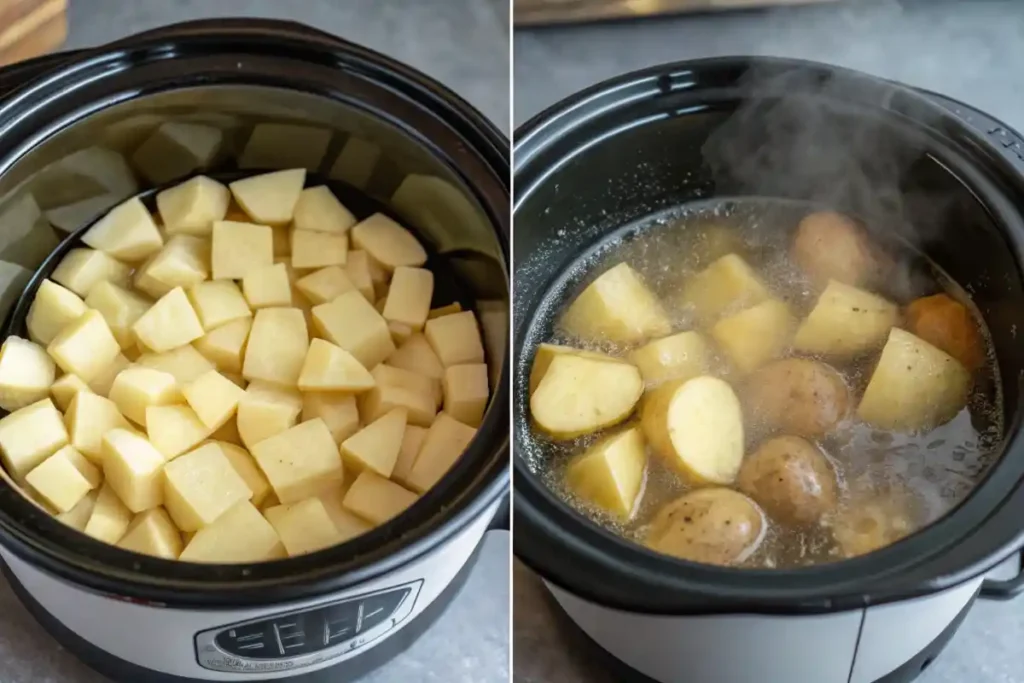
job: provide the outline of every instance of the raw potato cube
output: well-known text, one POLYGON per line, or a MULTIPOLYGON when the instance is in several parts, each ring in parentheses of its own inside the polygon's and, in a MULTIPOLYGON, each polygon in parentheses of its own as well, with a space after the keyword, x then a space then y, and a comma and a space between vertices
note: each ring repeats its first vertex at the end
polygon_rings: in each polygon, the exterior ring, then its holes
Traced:
POLYGON ((290 504, 315 495, 333 485, 340 486, 344 479, 344 471, 337 447, 325 423, 318 418, 303 423, 251 446, 251 452, 270 482, 281 503, 290 504))
POLYGON ((631 517, 643 483, 646 460, 645 442, 641 430, 636 426, 602 439, 571 461, 567 468, 566 479, 569 486, 576 494, 622 519, 627 519, 631 517))
POLYGON ((273 230, 265 225, 227 221, 218 221, 213 224, 211 251, 211 270, 214 279, 242 279, 250 272, 273 264, 273 230))
POLYGON ((723 314, 753 306, 769 298, 769 292, 750 266, 739 256, 734 253, 719 258, 702 271, 688 279, 684 285, 681 295, 681 303, 692 308, 696 318, 703 325, 711 325, 723 314))
POLYGON ((71 444, 88 459, 94 463, 101 464, 103 455, 102 437, 112 429, 130 429, 129 423, 120 412, 114 402, 107 398, 91 392, 79 392, 72 399, 64 417, 64 422, 71 444))
POLYGON ((77 375, 88 383, 99 374, 120 355, 120 346, 100 312, 90 310, 62 330, 47 347, 47 352, 64 372, 77 375))
POLYGON ((223 514, 241 501, 248 501, 252 496, 252 492, 233 466, 218 444, 210 442, 168 463, 165 468, 165 505, 176 526, 183 531, 196 531, 213 523, 223 514))
POLYGON ((252 313, 238 285, 230 281, 206 281, 193 286, 188 290, 188 297, 197 315, 204 330, 212 330, 235 320, 252 317, 252 313))
POLYGON ((838 358, 849 358, 875 349, 883 344, 891 328, 899 322, 899 311, 895 305, 872 293, 835 281, 830 281, 806 319, 800 324, 793 341, 795 350, 806 353, 820 354, 838 358))
POLYGON ((246 390, 246 395, 238 405, 237 426, 244 445, 251 450, 258 443, 295 425, 302 407, 302 396, 295 390, 283 388, 261 382, 251 382, 246 390))
POLYGON ((108 397, 117 375, 122 371, 131 365, 131 363, 124 354, 118 354, 114 361, 102 369, 88 384, 91 391, 101 396, 108 397))
POLYGON ((444 366, 431 346, 425 335, 417 333, 412 335, 404 342, 388 357, 386 362, 391 366, 417 373, 438 381, 442 380, 444 375, 444 366))
POLYGON ((115 492, 128 509, 136 513, 162 505, 164 501, 163 483, 164 457, 145 437, 123 429, 113 429, 104 434, 102 464, 106 482, 115 492))
POLYGON ((163 353, 144 353, 137 359, 136 364, 166 372, 174 376, 179 385, 189 383, 210 370, 214 369, 214 365, 199 352, 191 346, 186 345, 163 353))
POLYGON ((157 301, 145 314, 136 321, 132 328, 139 340, 148 348, 157 352, 164 352, 187 344, 205 334, 203 327, 196 312, 182 288, 177 287, 157 301))
POLYGON ((206 176, 196 176, 190 180, 158 193, 156 197, 156 203, 162 221, 169 235, 186 234, 200 236, 211 235, 213 222, 224 220, 230 201, 230 192, 226 186, 206 176))
POLYGON ((355 480, 343 499, 343 505, 351 512, 375 525, 380 525, 403 512, 418 499, 416 494, 389 480, 371 471, 364 471, 355 480))
POLYGON ((956 359, 921 339, 899 328, 892 328, 856 413, 862 420, 881 429, 909 432, 938 426, 950 420, 966 405, 971 385, 970 372, 956 359))
POLYGON ((468 447, 476 433, 475 429, 464 424, 444 413, 440 413, 437 419, 428 429, 418 454, 407 478, 407 483, 411 489, 422 493, 434 486, 450 469, 468 447))
POLYGON ((353 355, 366 368, 372 368, 387 358, 395 349, 386 321, 357 291, 350 291, 341 295, 329 303, 315 306, 312 311, 315 325, 325 338, 353 355))
POLYGON ((380 364, 371 373, 377 385, 359 399, 361 419, 365 422, 370 422, 397 408, 406 408, 409 423, 426 427, 433 422, 437 412, 433 382, 425 376, 380 364))
POLYGON ((7 470, 13 477, 19 480, 59 449, 68 444, 68 434, 60 414, 50 399, 44 399, 22 408, 0 419, 0 455, 7 470))
POLYGON ((407 421, 406 409, 399 408, 391 411, 365 427, 344 441, 340 448, 341 455, 346 465, 358 471, 371 470, 385 477, 390 477, 398 458, 407 421))
POLYGON ((282 262, 250 271, 242 281, 242 290, 249 307, 253 309, 272 307, 290 307, 292 303, 292 289, 286 266, 282 262))
POLYGON ((245 391, 216 371, 212 370, 190 383, 184 386, 182 392, 187 402, 205 426, 212 432, 227 423, 236 413, 239 402, 245 395, 245 391))
POLYGON ((211 331, 193 343, 196 350, 223 372, 242 373, 244 353, 252 325, 252 320, 247 318, 234 321, 211 331))
POLYGON ((110 485, 104 485, 100 490, 88 522, 83 529, 84 533, 98 540, 111 544, 117 544, 126 532, 133 518, 131 511, 123 504, 110 485))
POLYGON ((322 419, 327 426, 335 442, 339 444, 360 429, 360 417, 355 396, 336 392, 307 392, 302 395, 303 404, 301 418, 303 422, 317 418, 322 419))
POLYGON ((51 275, 51 279, 70 290, 81 297, 86 297, 98 282, 109 281, 123 286, 127 285, 130 278, 131 270, 129 266, 99 251, 86 248, 71 249, 51 275))
POLYGON ((425 336, 438 358, 445 367, 454 365, 480 363, 484 363, 484 351, 476 318, 473 312, 467 311, 427 321, 425 328, 425 336))
POLYGON ((365 252, 371 258, 386 270, 391 271, 401 266, 419 267, 426 263, 427 255, 423 247, 412 233, 385 215, 378 213, 372 215, 351 228, 352 243, 354 247, 365 252))
POLYGON ((182 552, 183 546, 181 534, 170 518, 166 510, 160 506, 143 512, 135 516, 124 535, 118 543, 120 548, 138 553, 175 561, 182 552))
POLYGON ((146 427, 146 409, 151 406, 169 405, 182 402, 182 393, 174 376, 166 372, 146 367, 128 367, 120 372, 115 378, 108 395, 109 399, 114 402, 121 414, 142 427, 146 427))
POLYGON ((89 386, 80 378, 72 374, 65 374, 56 380, 50 388, 50 393, 53 400, 59 410, 66 411, 72 400, 77 393, 81 391, 91 392, 89 386))
POLYGON ((427 428, 411 425, 407 425, 403 436, 398 458, 392 471, 390 478, 407 488, 411 488, 409 478, 413 467, 427 433, 427 428))
POLYGON ((346 491, 339 487, 334 487, 325 492, 320 494, 317 498, 324 507, 339 535, 338 544, 371 530, 372 526, 362 519, 353 514, 344 508, 343 502, 346 491))
POLYGON ((316 271, 299 279, 296 283, 296 287, 309 301, 315 305, 326 303, 349 291, 357 289, 343 268, 336 266, 329 266, 316 271))
POLYGON ((56 516, 57 520, 79 531, 84 531, 94 509, 96 501, 100 491, 94 490, 90 492, 73 508, 69 511, 56 516))
POLYGON ((562 354, 553 358, 546 372, 530 398, 530 407, 533 418, 541 429, 557 438, 570 439, 618 424, 631 415, 644 390, 644 383, 638 370, 628 363, 612 362, 570 354, 562 354))
POLYGON ((417 331, 416 328, 404 323, 388 322, 388 328, 393 341, 397 346, 403 343, 417 331))
POLYGON ((291 169, 252 176, 233 182, 229 186, 236 202, 253 220, 266 225, 285 225, 292 220, 297 202, 304 186, 306 173, 305 169, 291 169))
POLYGON ((56 366, 44 348, 33 342, 14 336, 8 336, 0 347, 0 408, 7 411, 13 411, 46 398, 49 394, 56 372, 56 366))
POLYGON ((149 212, 138 197, 133 197, 111 210, 84 233, 81 239, 86 245, 103 252, 114 258, 128 262, 140 261, 163 248, 163 239, 149 212))
POLYGON ((55 453, 64 455, 87 481, 92 489, 96 489, 102 484, 104 477, 101 469, 89 460, 71 445, 66 445, 55 453))
POLYGON ((456 419, 470 426, 478 427, 483 419, 489 396, 488 370, 485 364, 454 365, 446 369, 444 381, 444 411, 456 419))
POLYGON ((72 291, 50 280, 44 280, 39 286, 29 310, 27 318, 27 326, 30 338, 41 344, 49 344, 61 330, 85 313, 88 309, 84 301, 72 291))
MULTIPOLYGON (((697 331, 687 331, 668 336, 649 343, 631 352, 628 359, 640 370, 647 387, 653 387, 670 380, 685 380, 705 373, 709 370, 713 356, 704 339, 697 331)), ((541 354, 538 348, 537 358, 541 354)))
POLYGON ((332 233, 343 233, 356 224, 356 220, 352 213, 343 205, 326 186, 318 186, 304 189, 300 194, 294 209, 293 225, 296 229, 332 233))
POLYGON ((209 436, 213 430, 207 427, 190 407, 179 405, 151 406, 147 408, 146 415, 147 430, 152 444, 162 453, 166 460, 170 461, 193 448, 209 436))
POLYGON ((433 294, 434 278, 432 271, 420 268, 398 267, 394 272, 383 313, 383 317, 390 322, 395 322, 407 325, 417 331, 422 329, 427 319, 433 294))
POLYGON ((211 268, 211 250, 210 241, 202 238, 185 235, 176 235, 170 239, 161 251, 142 265, 137 271, 134 278, 134 286, 139 290, 154 298, 160 298, 176 287, 187 288, 210 278, 211 268))
POLYGON ((265 514, 276 530, 287 551, 288 555, 292 557, 317 551, 338 544, 342 540, 335 525, 322 502, 316 498, 310 498, 293 505, 281 506, 276 509, 267 510, 265 514))
POLYGON ((770 299, 748 309, 719 320, 711 330, 711 335, 733 366, 742 374, 748 374, 765 363, 781 356, 790 345, 797 323, 786 304, 777 300, 770 299))
POLYGON ((62 448, 33 469, 26 475, 25 480, 45 501, 60 513, 68 513, 95 487, 74 464, 62 448))
POLYGON ((224 455, 252 493, 251 503, 258 507, 266 500, 268 495, 272 490, 268 481, 249 452, 235 444, 223 442, 216 442, 224 455))
POLYGON ((356 358, 342 348, 321 339, 315 338, 311 342, 298 379, 298 388, 303 391, 342 391, 357 392, 371 389, 375 384, 374 378, 359 362, 356 358))
POLYGON ((256 562, 272 559, 272 555, 280 544, 280 540, 276 531, 257 509, 248 501, 242 501, 223 514, 212 524, 200 530, 193 536, 179 557, 181 561, 213 563, 239 563, 256 562))
POLYGON ((260 380, 293 388, 297 384, 310 344, 305 318, 298 308, 268 308, 256 311, 246 348, 242 374, 249 381, 260 380))
POLYGON ((635 343, 650 337, 664 336, 671 331, 670 323, 660 303, 636 272, 627 263, 621 263, 603 273, 579 294, 565 313, 560 324, 570 335, 587 340, 607 340, 618 343, 635 343))
POLYGON ((348 245, 348 235, 301 230, 296 229, 291 232, 291 265, 297 269, 320 268, 335 265, 344 265, 347 259, 348 245))
POLYGON ((132 328, 135 323, 153 304, 147 299, 110 282, 101 282, 94 287, 86 299, 85 304, 90 308, 100 312, 123 350, 134 347, 136 343, 136 336, 132 328))
POLYGON ((461 312, 463 309, 459 302, 453 302, 453 303, 429 310, 428 319, 432 319, 452 314, 461 312))
POLYGON ((367 301, 372 303, 375 299, 375 289, 369 256, 365 251, 353 249, 348 252, 345 271, 354 286, 364 297, 367 301))

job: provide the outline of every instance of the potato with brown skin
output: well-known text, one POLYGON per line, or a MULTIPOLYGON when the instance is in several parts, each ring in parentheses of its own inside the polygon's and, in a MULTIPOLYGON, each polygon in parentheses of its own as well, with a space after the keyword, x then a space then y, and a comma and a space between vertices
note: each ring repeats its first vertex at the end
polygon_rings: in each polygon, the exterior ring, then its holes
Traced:
POLYGON ((977 323, 966 306, 944 293, 916 299, 906 307, 906 320, 909 331, 960 361, 967 369, 973 371, 981 367, 985 359, 984 344, 977 323))
POLYGON ((819 437, 827 433, 846 417, 850 406, 850 393, 842 376, 830 366, 819 361, 799 358, 790 358, 769 363, 753 373, 748 379, 740 395, 744 397, 745 414, 751 418, 755 426, 770 431, 811 438, 819 437))
POLYGON ((757 502, 773 518, 783 523, 801 525, 812 524, 835 508, 837 500, 836 476, 829 461, 818 447, 798 436, 779 436, 766 441, 746 458, 738 476, 738 488, 757 502))
POLYGON ((842 557, 850 558, 870 553, 892 544, 906 537, 920 526, 914 518, 914 513, 906 492, 890 491, 869 494, 853 494, 837 513, 833 522, 833 534, 842 557))
POLYGON ((688 493, 661 508, 650 525, 645 543, 655 551, 690 561, 726 566, 741 563, 755 551, 763 539, 766 524, 763 513, 756 503, 742 494, 727 488, 703 488, 688 493))
POLYGON ((869 282, 878 275, 880 264, 874 249, 860 225, 851 218, 835 212, 825 211, 810 214, 803 218, 798 225, 792 249, 792 258, 815 284, 823 286, 831 279, 856 286, 869 282))

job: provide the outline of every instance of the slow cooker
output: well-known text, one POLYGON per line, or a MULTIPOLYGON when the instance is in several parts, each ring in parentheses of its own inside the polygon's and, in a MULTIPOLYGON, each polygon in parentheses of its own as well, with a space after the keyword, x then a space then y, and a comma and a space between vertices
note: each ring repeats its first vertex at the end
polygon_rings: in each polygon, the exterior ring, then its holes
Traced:
POLYGON ((625 75, 576 94, 536 116, 516 131, 514 151, 513 333, 516 362, 513 386, 515 554, 542 577, 577 638, 616 680, 670 683, 864 683, 912 680, 933 661, 979 595, 1006 598, 1018 593, 1022 580, 985 581, 985 574, 1024 545, 1024 446, 1020 437, 1023 354, 1017 331, 1024 319, 1024 141, 1010 127, 962 103, 863 74, 826 65, 781 59, 737 57, 680 62, 625 75), (860 216, 917 246, 970 292, 989 325, 1000 368, 1006 425, 996 456, 971 494, 948 515, 896 544, 854 559, 786 571, 714 567, 661 556, 609 532, 576 513, 544 484, 527 458, 532 446, 527 383, 534 346, 545 337, 543 306, 555 282, 611 231, 672 206, 731 197, 809 201, 860 216))
MULTIPOLYGON (((508 463, 508 329, 509 151, 507 141, 481 114, 440 84, 382 55, 307 27, 284 22, 228 20, 176 25, 96 49, 55 55, 0 70, 0 266, 5 314, 16 308, 50 254, 67 246, 81 228, 126 197, 199 173, 238 173, 300 167, 331 185, 358 212, 386 211, 410 225, 458 280, 484 327, 493 399, 475 441, 442 481, 402 515, 346 544, 305 556, 253 565, 205 565, 167 561, 131 553, 97 542, 51 518, 24 497, 6 475, 0 483, 0 552, 5 574, 26 606, 60 643, 96 669, 117 681, 175 683, 190 681, 338 681, 355 679, 404 650, 440 615, 461 586, 487 529, 507 527, 508 463)), ((17 310, 8 316, 7 334, 19 325, 17 310)))

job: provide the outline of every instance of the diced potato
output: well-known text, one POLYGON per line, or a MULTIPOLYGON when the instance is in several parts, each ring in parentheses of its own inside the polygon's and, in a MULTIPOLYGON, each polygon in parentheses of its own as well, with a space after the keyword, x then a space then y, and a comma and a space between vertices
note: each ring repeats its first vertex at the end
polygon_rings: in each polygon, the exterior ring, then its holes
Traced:
POLYGON ((29 472, 62 447, 68 444, 68 433, 58 411, 50 399, 43 399, 38 402, 17 410, 0 419, 0 456, 8 472, 17 479, 21 479, 29 472))
POLYGON ((209 436, 213 430, 206 427, 192 408, 180 405, 169 405, 167 406, 151 406, 146 409, 146 422, 148 434, 153 445, 162 453, 166 460, 170 461, 192 449, 209 436))
POLYGON ((290 307, 292 303, 292 287, 285 264, 277 263, 270 266, 266 266, 249 272, 243 280, 242 289, 245 298, 250 308, 255 309, 271 307, 290 307))
POLYGON ((182 402, 182 392, 173 375, 156 369, 141 366, 127 368, 118 373, 107 397, 114 402, 121 414, 141 426, 146 427, 146 411, 149 406, 169 405, 182 402))
POLYGON ((120 346, 100 312, 90 310, 63 329, 47 347, 47 352, 64 372, 75 374, 87 382, 93 379, 116 359, 120 353, 120 346))
POLYGON ((349 291, 357 289, 343 268, 336 266, 329 266, 316 271, 299 279, 296 283, 296 287, 309 301, 315 305, 326 303, 349 291))
POLYGON ((464 424, 444 413, 440 413, 435 421, 429 428, 406 480, 407 484, 411 489, 422 493, 433 487, 450 469, 468 447, 476 433, 475 429, 464 424))
POLYGON ((242 374, 249 381, 259 380, 290 387, 297 384, 310 344, 305 318, 298 308, 267 308, 256 311, 246 348, 242 374))
POLYGON ((164 469, 165 475, 164 488, 165 506, 176 526, 183 531, 196 531, 211 524, 239 502, 251 500, 252 492, 217 443, 210 442, 168 463, 164 469))
POLYGON ((967 307, 947 294, 943 293, 917 299, 908 305, 906 311, 907 325, 910 332, 954 357, 969 370, 976 370, 985 363, 985 346, 978 324, 967 307))
POLYGON ((270 482, 281 503, 290 504, 315 495, 333 485, 340 486, 344 479, 344 471, 338 449, 325 423, 318 418, 298 425, 258 443, 251 447, 251 452, 270 482))
POLYGON ((934 427, 949 421, 966 405, 971 385, 970 373, 961 363, 951 356, 921 339, 899 328, 892 328, 856 413, 862 420, 879 428, 908 432, 934 427))
POLYGON ((580 497, 623 519, 631 517, 643 483, 646 464, 646 446, 641 430, 637 427, 632 427, 602 439, 571 461, 567 468, 566 479, 568 486, 580 497))
POLYGON ((409 477, 427 433, 427 429, 414 425, 407 425, 402 440, 401 448, 390 478, 407 488, 411 488, 409 477))
POLYGON ((417 500, 416 494, 389 480, 369 470, 361 472, 344 497, 343 504, 349 511, 375 525, 382 524, 403 512, 417 500))
POLYGON ((412 335, 395 350, 386 360, 388 365, 420 374, 439 382, 444 378, 444 366, 431 346, 425 335, 417 333, 412 335))
POLYGON ((434 278, 432 271, 420 268, 399 267, 395 269, 382 315, 386 320, 407 325, 417 331, 422 329, 427 319, 433 294, 434 278))
POLYGON ((293 268, 300 269, 320 268, 335 265, 344 265, 347 259, 348 245, 348 237, 344 234, 336 234, 294 229, 291 234, 291 263, 293 268))
POLYGON ((353 355, 365 368, 372 368, 387 358, 395 349, 386 322, 374 308, 356 290, 345 293, 328 303, 315 306, 312 310, 315 326, 325 338, 353 355))
POLYGON ((407 422, 407 411, 403 408, 397 408, 387 413, 345 440, 340 447, 340 453, 346 465, 358 471, 369 469, 385 477, 390 477, 398 458, 407 422))
POLYGON ((643 432, 654 451, 672 467, 693 482, 700 484, 728 484, 736 480, 744 453, 744 426, 740 403, 732 388, 723 380, 710 376, 701 376, 683 382, 677 381, 662 385, 647 397, 642 412, 643 432))
POLYGON ((44 348, 35 343, 16 336, 8 336, 0 347, 0 408, 7 411, 13 411, 48 397, 56 372, 56 366, 44 348))
POLYGON ((230 192, 226 186, 208 177, 200 175, 157 194, 156 203, 162 221, 169 235, 186 234, 201 236, 211 235, 213 222, 224 220, 230 201, 230 192))
POLYGON ((94 463, 101 464, 103 455, 102 438, 111 429, 130 429, 129 423, 118 409, 116 404, 107 398, 91 392, 79 392, 72 398, 64 418, 71 445, 94 463))
POLYGON ((317 551, 338 544, 342 540, 335 525, 322 502, 316 498, 310 498, 292 505, 280 506, 276 515, 269 509, 265 514, 277 532, 288 553, 292 557, 317 551))
POLYGON ((671 331, 671 325, 661 304, 636 272, 627 263, 621 263, 603 273, 580 293, 566 311, 560 324, 570 335, 587 340, 606 340, 618 343, 635 343, 650 337, 664 336, 671 331))
POLYGON ((357 249, 351 249, 347 256, 345 271, 354 286, 364 297, 367 301, 372 303, 375 299, 375 289, 370 260, 367 252, 357 249))
POLYGON ((124 354, 118 354, 114 361, 103 368, 88 384, 91 391, 101 396, 108 397, 114 381, 119 373, 131 365, 131 363, 124 354))
POLYGON ((88 309, 84 301, 72 291, 50 280, 44 280, 39 286, 29 310, 27 318, 27 327, 30 338, 41 344, 49 344, 61 330, 85 313, 88 309))
POLYGON ((681 304, 691 307, 696 318, 702 325, 711 325, 724 314, 748 308, 764 301, 771 296, 752 268, 739 256, 734 253, 719 258, 702 271, 688 279, 684 285, 681 294, 681 304))
POLYGON ((246 390, 246 396, 240 401, 237 411, 237 426, 244 445, 251 450, 258 443, 294 426, 302 408, 303 398, 297 391, 274 386, 263 382, 251 382, 246 390))
POLYGON ((94 509, 96 501, 100 492, 94 489, 90 492, 73 508, 69 511, 56 516, 57 520, 79 531, 84 531, 94 509))
POLYGON ((258 507, 265 501, 272 490, 269 482, 263 474, 255 460, 248 451, 241 447, 232 443, 218 441, 217 443, 224 455, 252 493, 251 502, 258 507))
POLYGON ((177 287, 162 297, 142 316, 135 323, 132 328, 139 340, 148 348, 157 352, 165 352, 189 343, 203 336, 205 332, 198 316, 183 288, 177 287))
POLYGON ((51 275, 51 279, 81 297, 86 297, 98 282, 109 281, 123 286, 127 285, 130 278, 131 270, 129 266, 99 251, 86 248, 78 248, 70 250, 51 275))
POLYGON ((303 391, 342 391, 357 392, 371 389, 375 384, 374 378, 359 362, 356 358, 342 348, 321 339, 312 339, 298 379, 298 388, 303 391))
POLYGON ((765 363, 781 356, 790 345, 797 323, 786 304, 778 300, 770 299, 750 308, 720 319, 711 329, 711 335, 735 369, 744 374, 748 374, 765 363))
POLYGON ((118 545, 122 549, 169 560, 177 560, 183 548, 181 533, 175 526, 164 508, 156 507, 145 511, 135 516, 118 545))
POLYGON ((71 374, 65 374, 56 380, 50 388, 50 393, 53 400, 59 410, 66 411, 69 405, 76 394, 81 391, 91 392, 91 390, 85 382, 75 375, 71 374))
POLYGON ((150 300, 110 282, 101 282, 94 287, 86 299, 85 304, 90 308, 100 312, 123 350, 134 347, 136 343, 136 336, 132 328, 139 318, 153 305, 150 300))
POLYGON ((188 404, 207 428, 212 432, 218 429, 235 416, 238 405, 246 393, 243 389, 216 371, 212 370, 183 387, 182 392, 188 404))
POLYGON ((444 366, 479 363, 484 363, 484 352, 479 329, 474 312, 466 311, 426 321, 425 335, 435 353, 444 366))
POLYGON ((444 411, 465 424, 476 427, 481 423, 489 397, 488 367, 484 364, 453 365, 446 369, 443 385, 444 391, 444 411))
POLYGON ((266 225, 285 225, 293 219, 295 208, 304 185, 306 173, 305 169, 290 169, 248 177, 233 182, 229 186, 235 200, 253 220, 266 225))
POLYGON ((193 343, 194 348, 220 370, 226 372, 241 373, 243 365, 244 354, 252 325, 252 320, 247 318, 234 321, 225 325, 212 330, 193 343))
POLYGON ((639 370, 632 365, 620 362, 611 362, 562 353, 554 358, 530 399, 531 414, 540 428, 557 438, 569 439, 615 425, 629 417, 643 393, 644 385, 639 370))
POLYGON ((346 491, 339 487, 334 487, 317 496, 335 527, 339 535, 338 544, 371 530, 372 526, 362 519, 345 509, 343 502, 346 491))
POLYGON ((404 323, 388 322, 388 328, 393 341, 397 346, 404 342, 416 332, 416 328, 404 323))
POLYGON ((28 484, 50 505, 60 513, 68 513, 95 487, 75 465, 67 455, 66 448, 62 448, 31 470, 25 477, 28 484))
POLYGON ((196 532, 178 558, 182 561, 212 563, 236 563, 257 562, 270 559, 281 542, 277 533, 271 525, 249 501, 242 501, 223 514, 212 524, 196 532))
POLYGON ((214 279, 242 279, 251 272, 273 264, 273 230, 265 225, 226 221, 218 221, 213 224, 211 248, 211 271, 214 279))
POLYGON ((461 312, 463 309, 459 302, 454 302, 443 306, 431 309, 428 314, 428 319, 432 319, 452 314, 461 312))
POLYGON ((294 209, 293 225, 296 229, 332 233, 344 233, 357 223, 354 216, 334 195, 327 186, 317 186, 304 189, 300 194, 294 209))
POLYGON ((207 281, 195 285, 188 290, 188 298, 197 315, 204 330, 212 330, 236 320, 251 317, 252 313, 242 292, 234 282, 228 281, 207 281))
POLYGON ((85 244, 119 260, 129 262, 140 261, 163 248, 163 239, 151 215, 138 197, 133 197, 111 210, 84 233, 82 240, 85 244))
MULTIPOLYGON (((636 365, 648 387, 653 387, 670 380, 685 380, 706 373, 711 366, 713 355, 702 335, 694 330, 671 335, 649 343, 631 352, 629 356, 630 362, 636 365)), ((536 368, 541 352, 541 348, 552 345, 540 345, 534 362, 536 368)))
POLYGON ((145 437, 124 429, 113 429, 104 434, 102 464, 106 482, 115 492, 126 507, 136 513, 160 506, 164 501, 163 481, 164 457, 145 437))
POLYGON ((327 426, 335 442, 339 444, 357 431, 360 426, 360 417, 355 396, 336 392, 307 392, 302 395, 303 406, 301 416, 303 422, 317 418, 322 419, 327 426))
POLYGON ((808 316, 799 326, 793 341, 794 349, 800 352, 825 355, 838 358, 849 358, 874 350, 883 344, 891 328, 899 322, 899 311, 895 305, 872 293, 835 281, 830 281, 808 316))
POLYGON ((211 248, 209 240, 189 235, 177 235, 170 238, 162 250, 142 265, 135 273, 134 286, 139 290, 154 298, 160 298, 176 287, 188 288, 209 278, 211 270, 211 248))
POLYGON ((427 427, 433 422, 437 411, 433 381, 426 377, 412 372, 379 364, 371 373, 376 385, 360 397, 359 401, 361 418, 365 422, 375 421, 385 414, 397 408, 404 408, 407 412, 409 424, 427 427))
POLYGON ((88 521, 83 529, 84 533, 98 540, 111 544, 117 544, 126 532, 133 518, 131 511, 123 504, 110 485, 104 485, 100 490, 88 521))
POLYGON ((66 445, 55 454, 63 454, 87 481, 92 489, 96 489, 102 484, 104 477, 102 470, 83 455, 71 445, 66 445))
MULTIPOLYGON (((179 385, 189 383, 210 370, 214 369, 214 365, 207 358, 194 348, 186 345, 163 353, 144 353, 136 360, 136 364, 164 371, 174 376, 179 385)), ((197 344, 201 341, 197 340, 197 344)))
POLYGON ((392 271, 401 266, 419 267, 426 263, 427 255, 423 247, 412 233, 385 215, 376 213, 351 227, 351 235, 353 247, 366 252, 371 259, 388 271, 392 271))

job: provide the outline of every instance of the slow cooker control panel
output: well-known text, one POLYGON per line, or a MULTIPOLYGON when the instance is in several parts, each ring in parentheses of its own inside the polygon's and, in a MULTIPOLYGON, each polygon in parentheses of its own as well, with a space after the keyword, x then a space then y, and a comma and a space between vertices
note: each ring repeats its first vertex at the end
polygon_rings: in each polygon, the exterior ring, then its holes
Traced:
POLYGON ((311 666, 346 655, 379 639, 403 622, 411 613, 423 583, 420 579, 413 582, 297 611, 214 628, 198 633, 195 639, 198 664, 208 670, 235 673, 261 673, 295 670, 311 666))

